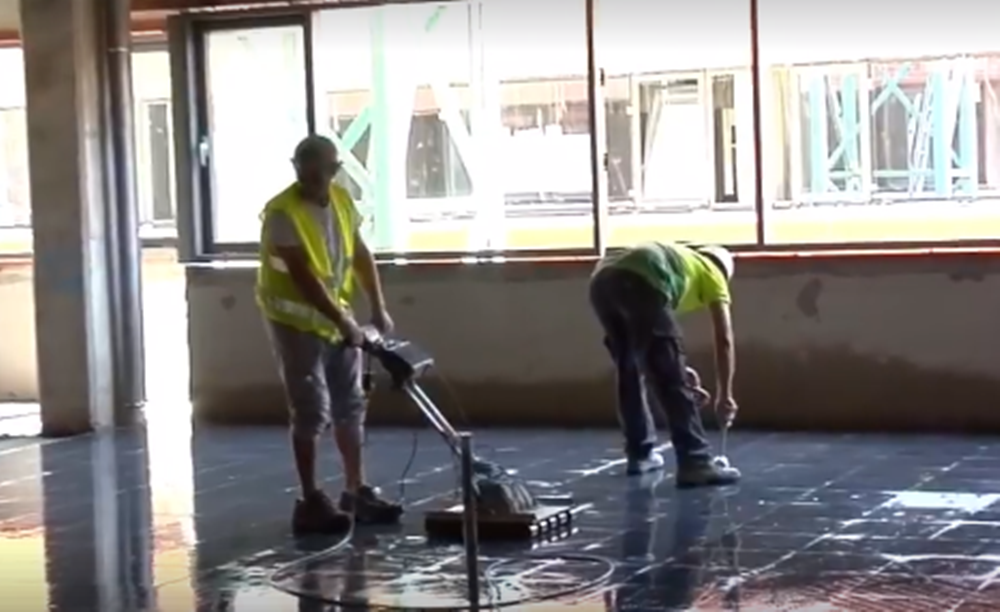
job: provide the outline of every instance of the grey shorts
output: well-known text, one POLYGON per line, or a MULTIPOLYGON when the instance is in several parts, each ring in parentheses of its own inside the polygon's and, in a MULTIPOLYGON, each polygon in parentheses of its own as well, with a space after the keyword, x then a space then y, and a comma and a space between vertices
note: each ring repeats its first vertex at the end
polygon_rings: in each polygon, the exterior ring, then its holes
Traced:
POLYGON ((331 424, 348 424, 363 420, 366 406, 366 398, 363 386, 363 357, 360 349, 331 343, 316 335, 303 332, 266 319, 266 324, 283 383, 290 411, 292 430, 299 436, 317 435, 326 431, 331 424))

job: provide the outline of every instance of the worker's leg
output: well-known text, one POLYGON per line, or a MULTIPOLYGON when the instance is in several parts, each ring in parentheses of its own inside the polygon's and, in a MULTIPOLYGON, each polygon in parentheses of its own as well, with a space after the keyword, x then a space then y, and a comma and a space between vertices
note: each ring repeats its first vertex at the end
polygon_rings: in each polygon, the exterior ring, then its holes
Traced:
POLYGON ((625 450, 628 461, 627 471, 631 474, 646 472, 661 468, 663 464, 662 457, 653 451, 656 444, 656 427, 649 408, 643 382, 635 356, 630 347, 627 324, 619 309, 619 297, 623 282, 627 283, 629 278, 622 279, 621 272, 606 269, 592 280, 590 291, 591 305, 604 331, 605 344, 615 364, 617 383, 617 402, 619 422, 625 438, 625 450))
POLYGON ((317 448, 320 437, 329 427, 331 421, 329 398, 324 370, 326 343, 322 338, 268 320, 267 327, 283 383, 290 412, 292 447, 302 495, 296 504, 293 520, 293 529, 297 534, 345 532, 351 525, 350 515, 337 510, 318 484, 316 474, 317 448))
POLYGON ((686 376, 686 359, 683 346, 681 329, 667 303, 666 298, 637 276, 635 282, 622 293, 624 313, 627 321, 632 350, 637 356, 641 370, 661 407, 665 411, 678 466, 677 476, 678 484, 684 486, 727 484, 739 479, 739 470, 718 467, 714 463, 703 425, 698 399, 686 376))
POLYGON ((340 498, 340 509, 354 515, 356 521, 362 523, 392 523, 397 521, 402 513, 402 507, 395 503, 382 499, 374 488, 368 485, 365 480, 363 451, 364 443, 364 426, 367 400, 363 386, 363 355, 360 349, 338 344, 328 344, 325 357, 326 377, 329 393, 334 435, 341 456, 345 477, 345 489, 340 498))

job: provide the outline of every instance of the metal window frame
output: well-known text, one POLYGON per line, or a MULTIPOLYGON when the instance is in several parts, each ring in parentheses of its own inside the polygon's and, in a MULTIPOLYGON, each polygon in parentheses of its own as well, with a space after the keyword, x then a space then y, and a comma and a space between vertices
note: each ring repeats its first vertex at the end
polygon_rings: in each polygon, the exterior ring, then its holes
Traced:
MULTIPOLYGON (((306 76, 305 91, 312 92, 311 25, 310 11, 293 10, 246 16, 238 13, 206 14, 181 14, 170 16, 167 21, 167 46, 170 56, 175 194, 177 201, 178 260, 182 263, 194 263, 226 259, 231 250, 238 255, 243 245, 234 250, 227 245, 215 242, 213 229, 215 213, 212 197, 212 164, 201 165, 200 143, 209 138, 208 93, 205 89, 205 39, 212 32, 269 27, 296 26, 303 27, 306 76)), ((314 131, 314 100, 312 96, 306 99, 308 129, 314 131)))
MULTIPOLYGON (((306 39, 306 85, 307 113, 310 131, 316 130, 316 96, 313 71, 313 15, 322 10, 402 4, 438 4, 427 0, 403 0, 388 2, 357 1, 334 4, 320 3, 291 10, 274 9, 180 14, 168 18, 168 46, 170 51, 173 104, 174 146, 178 204, 178 258, 183 263, 200 263, 216 261, 237 261, 255 258, 259 249, 257 241, 236 243, 216 242, 213 235, 214 209, 210 164, 203 168, 199 161, 198 143, 208 134, 204 38, 210 32, 296 24, 303 26, 306 39)), ((598 195, 594 202, 595 220, 594 244, 576 249, 528 249, 481 252, 446 251, 436 252, 378 252, 378 261, 433 261, 523 259, 594 257, 599 253, 596 245, 599 241, 596 218, 604 200, 598 195)), ((588 58, 592 189, 600 193, 605 167, 602 95, 603 84, 599 78, 593 36, 593 14, 597 0, 587 0, 586 51, 588 58)))
MULTIPOLYGON (((210 176, 212 167, 201 168, 197 148, 200 137, 207 134, 207 96, 204 69, 204 35, 214 31, 286 25, 301 25, 305 36, 306 100, 310 132, 316 129, 316 96, 313 71, 314 32, 313 17, 318 11, 399 4, 434 3, 427 0, 360 0, 335 3, 329 2, 308 3, 293 9, 266 9, 208 12, 191 12, 169 17, 167 30, 171 64, 175 153, 179 261, 186 263, 238 261, 256 257, 258 242, 215 243, 212 230, 214 214, 210 176)), ((590 246, 571 249, 538 249, 490 251, 378 252, 377 260, 388 263, 489 262, 540 260, 594 259, 609 250, 606 246, 608 231, 606 133, 604 117, 604 72, 600 65, 596 28, 597 0, 585 0, 586 42, 591 175, 593 236, 590 246)), ((730 246, 734 252, 744 254, 843 253, 881 255, 894 251, 1000 250, 1000 240, 895 240, 882 242, 770 243, 767 239, 767 220, 770 213, 765 197, 763 148, 762 72, 759 33, 759 0, 748 0, 750 16, 749 67, 751 86, 752 155, 756 161, 752 189, 755 219, 755 238, 752 242, 730 246)))

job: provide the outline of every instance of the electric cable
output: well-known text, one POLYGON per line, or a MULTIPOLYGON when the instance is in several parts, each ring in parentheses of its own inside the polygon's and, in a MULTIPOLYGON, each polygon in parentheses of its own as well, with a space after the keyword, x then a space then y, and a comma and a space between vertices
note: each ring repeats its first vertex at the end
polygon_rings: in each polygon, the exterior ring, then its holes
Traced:
MULTIPOLYGON (((405 503, 406 495, 406 480, 415 462, 419 449, 420 430, 415 428, 412 434, 411 452, 398 479, 398 496, 400 503, 405 503)), ((454 409, 458 414, 461 425, 468 429, 470 421, 462 403, 459 399, 450 380, 438 372, 438 377, 444 387, 449 400, 454 409)), ((364 388, 368 398, 375 389, 371 355, 366 350, 365 355, 364 388)), ((452 456, 452 464, 457 474, 458 466, 456 458, 452 456)), ((363 447, 367 447, 368 433, 366 428, 363 447)), ((488 450, 496 450, 487 445, 479 446, 488 450)))
MULTIPOLYGON (((466 429, 471 429, 471 421, 450 379, 445 376, 441 373, 437 372, 439 379, 443 386, 451 404, 458 413, 459 421, 460 425, 466 429)), ((477 444, 477 447, 495 451, 496 450, 485 444, 481 445, 477 444)))
MULTIPOLYGON (((467 601, 466 605, 457 607, 453 605, 416 607, 367 602, 376 609, 385 611, 418 610, 429 612, 444 610, 460 612, 477 609, 500 609, 561 599, 592 590, 608 582, 612 577, 617 567, 616 562, 609 558, 596 555, 554 552, 547 554, 529 554, 524 556, 497 559, 487 567, 483 574, 485 586, 499 589, 501 585, 496 575, 501 568, 514 563, 528 561, 573 561, 592 564, 603 567, 603 571, 595 578, 551 592, 508 599, 492 599, 487 604, 474 607, 471 601, 467 601)), ((360 605, 357 601, 324 596, 287 586, 281 582, 302 571, 302 567, 314 561, 337 553, 349 546, 353 535, 353 529, 343 539, 329 548, 290 563, 272 573, 267 582, 274 588, 291 596, 320 603, 330 606, 348 607, 360 605)))
MULTIPOLYGON (((412 434, 411 449, 410 454, 398 479, 398 493, 399 503, 405 505, 406 495, 406 481, 409 473, 415 462, 419 447, 419 430, 415 429, 412 434)), ((363 351, 364 359, 364 369, 362 386, 367 400, 369 400, 375 388, 375 380, 371 354, 367 351, 363 351)), ((365 427, 364 439, 362 445, 363 449, 367 448, 368 440, 368 429, 365 427)))

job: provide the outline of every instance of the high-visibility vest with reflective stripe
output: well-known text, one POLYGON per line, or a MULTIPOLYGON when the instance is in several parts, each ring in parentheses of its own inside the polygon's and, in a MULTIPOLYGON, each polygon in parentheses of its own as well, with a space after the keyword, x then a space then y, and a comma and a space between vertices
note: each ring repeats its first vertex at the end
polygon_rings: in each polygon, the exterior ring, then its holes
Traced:
POLYGON ((290 275, 284 261, 274 253, 270 243, 268 216, 278 211, 288 216, 297 232, 306 252, 311 270, 322 281, 341 308, 349 309, 353 295, 353 265, 354 248, 353 215, 354 205, 348 192, 338 185, 331 184, 330 199, 338 234, 339 252, 335 260, 331 260, 323 229, 301 203, 296 183, 268 202, 260 216, 262 227, 260 245, 260 260, 256 288, 257 303, 267 318, 305 332, 319 335, 331 341, 338 341, 342 337, 333 323, 304 299, 290 275))

